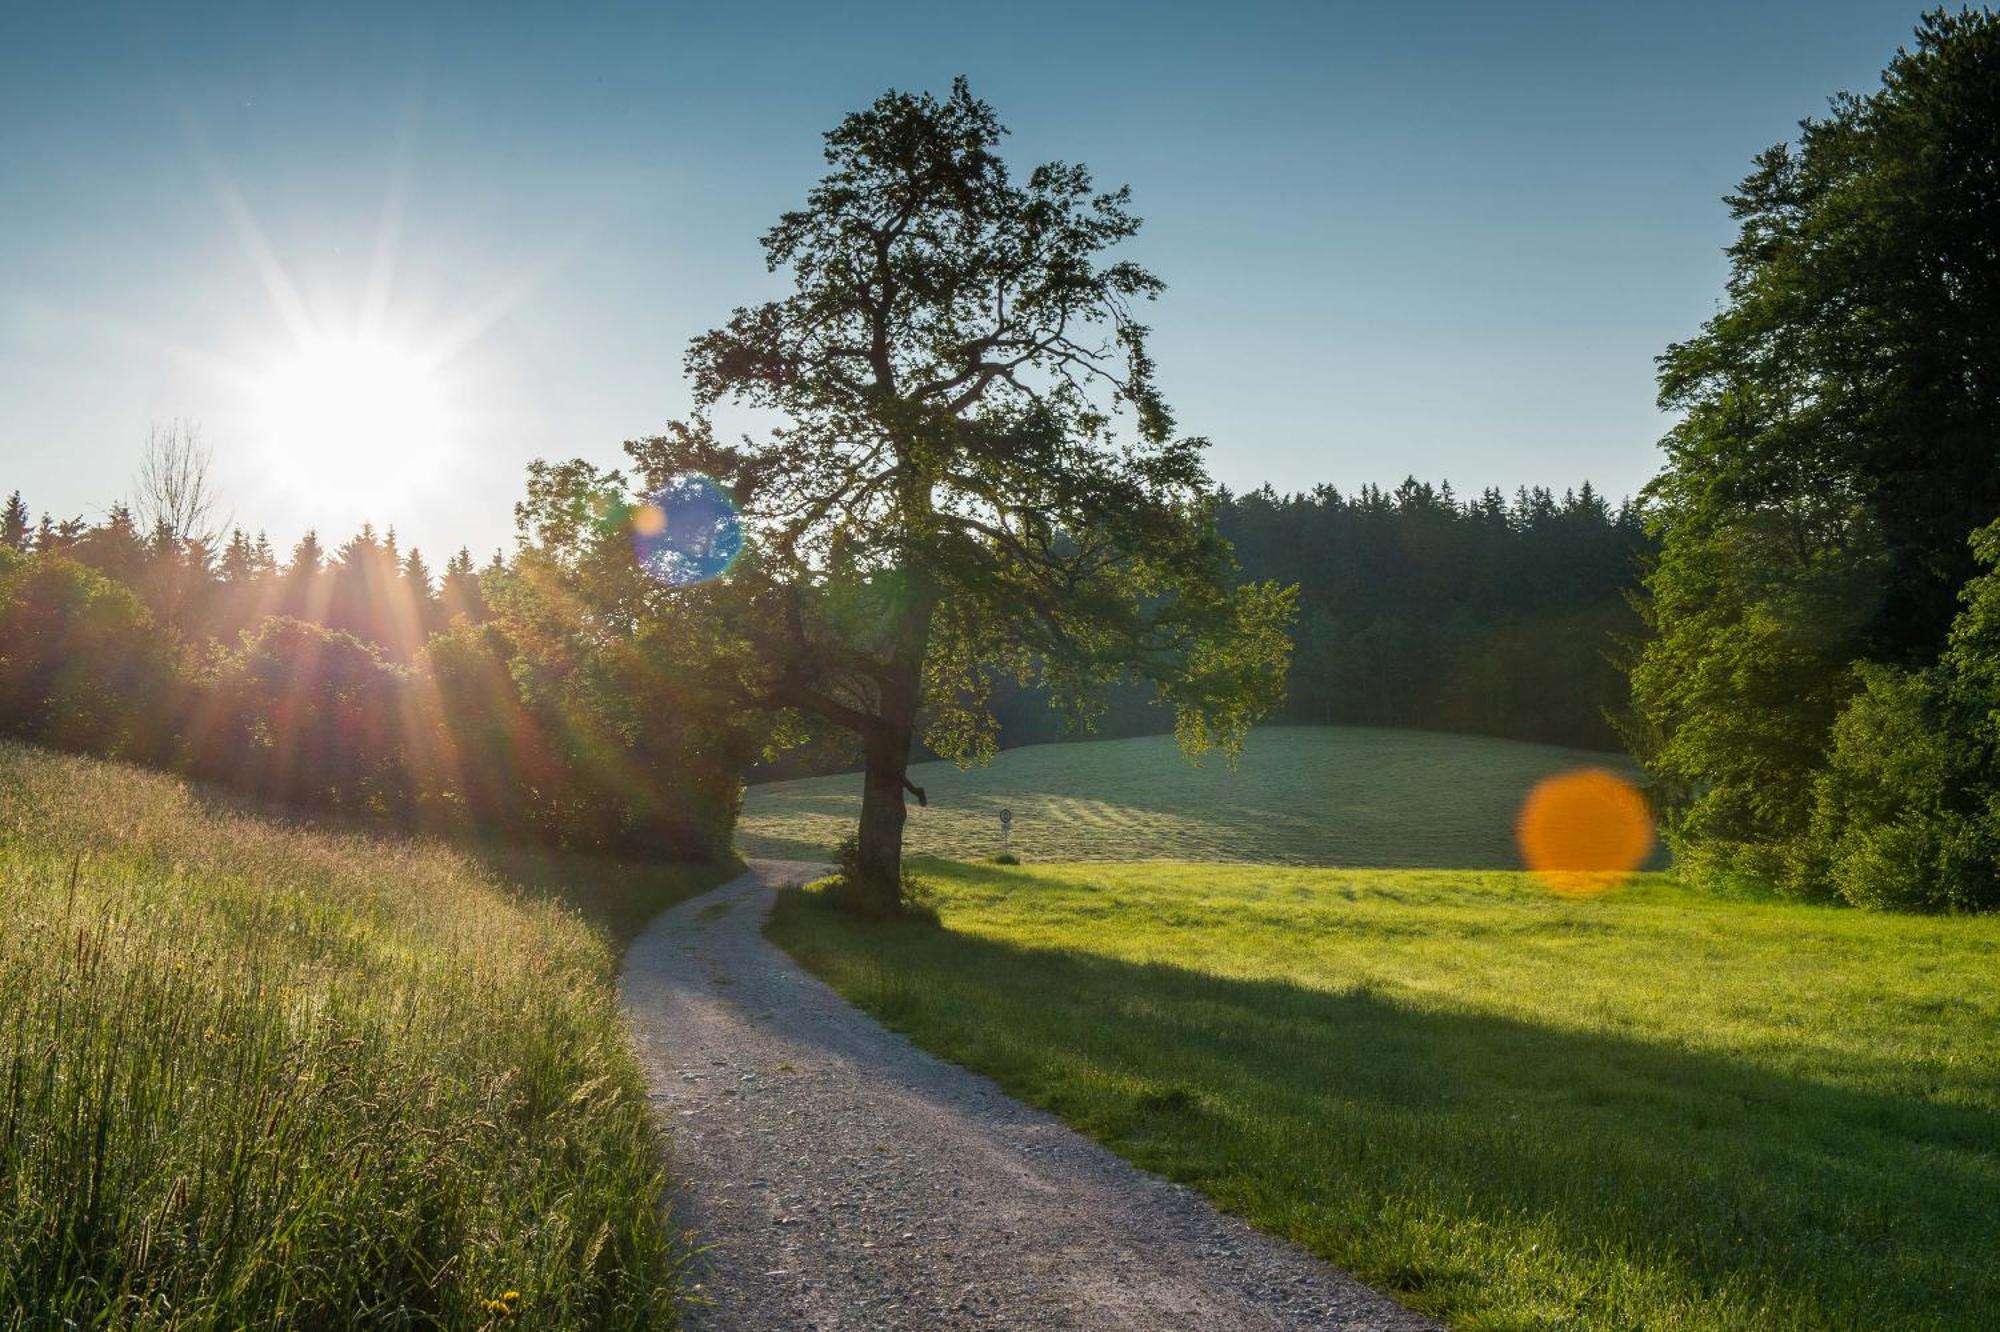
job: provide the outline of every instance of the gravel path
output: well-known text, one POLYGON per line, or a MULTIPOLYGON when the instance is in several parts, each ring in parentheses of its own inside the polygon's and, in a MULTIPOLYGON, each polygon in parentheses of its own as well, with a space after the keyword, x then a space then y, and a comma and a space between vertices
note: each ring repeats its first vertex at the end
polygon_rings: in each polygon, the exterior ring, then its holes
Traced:
POLYGON ((1216 1211, 1197 1193, 1142 1172, 1043 1113, 1016 1103, 986 1079, 932 1057, 857 1011, 761 936, 774 886, 809 877, 815 866, 764 861, 730 884, 664 912, 630 949, 620 991, 675 1158, 675 1216, 705 1249, 697 1259, 695 1329, 1203 1329, 1426 1329, 1434 1327, 1328 1265, 1216 1211))

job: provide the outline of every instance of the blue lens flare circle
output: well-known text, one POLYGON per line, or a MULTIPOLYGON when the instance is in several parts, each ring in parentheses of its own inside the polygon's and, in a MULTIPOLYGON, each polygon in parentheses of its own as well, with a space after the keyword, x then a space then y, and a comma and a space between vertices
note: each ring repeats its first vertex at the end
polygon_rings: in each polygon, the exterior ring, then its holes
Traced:
POLYGON ((744 540, 740 516, 732 499, 713 479, 696 474, 677 478, 647 496, 631 517, 633 550, 639 566, 654 579, 671 586, 686 586, 709 581, 725 573, 741 551, 744 540))

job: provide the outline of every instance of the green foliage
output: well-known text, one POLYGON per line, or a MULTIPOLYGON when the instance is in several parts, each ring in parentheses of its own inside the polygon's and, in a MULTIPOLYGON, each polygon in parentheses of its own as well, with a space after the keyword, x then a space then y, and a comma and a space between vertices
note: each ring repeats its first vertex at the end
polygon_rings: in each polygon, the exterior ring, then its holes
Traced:
MULTIPOLYGON (((678 1276, 676 1239, 659 1209, 663 1170, 641 1079, 626 1046, 613 990, 615 942, 539 892, 437 842, 323 832, 251 817, 178 780, 105 763, 0 746, 0 894, 8 919, 0 941, 0 1263, 0 1325, 199 1328, 400 1327, 654 1328, 674 1325, 678 1276)), ((546 875, 585 895, 597 867, 571 859, 546 875)), ((669 885, 636 912, 616 907, 618 918, 649 914, 674 898, 669 885)))
POLYGON ((770 933, 835 988, 939 1055, 984 1073, 1111 1147, 1459 1328, 1816 1330, 1985 1329, 2000 1323, 2000 1214, 1992 1205, 2000 1158, 2000 991, 1987 982, 2000 949, 2000 918, 1900 918, 1690 892, 1653 875, 1601 899, 1557 898, 1520 873, 1306 869, 1164 863, 1016 868, 933 863, 921 868, 940 893, 941 930, 805 914, 806 897, 783 897, 770 933))
POLYGON ((1963 850, 1990 862, 1992 848, 1977 856, 1976 830, 1945 804, 1955 784, 1953 741, 1942 728, 1929 675, 1872 666, 1859 669, 1860 689, 1836 721, 1828 759, 1815 784, 1814 838, 1807 851, 1823 860, 1823 873, 1841 898, 1861 906, 1931 908, 1951 906, 1966 867, 1957 863, 1963 850))
POLYGON ((401 715, 407 673, 384 663, 374 649, 347 634, 297 620, 273 618, 245 638, 240 650, 225 661, 209 685, 200 770, 281 804, 355 814, 388 815, 404 808, 401 715))
POLYGON ((1828 731, 1852 687, 1849 665, 1853 628, 1869 599, 1870 576, 1841 554, 1824 552, 1802 567, 1774 571, 1773 544, 1755 527, 1724 530, 1702 539, 1698 523, 1677 524, 1669 518, 1663 552, 1647 580, 1646 612, 1653 630, 1631 672, 1634 710, 1647 729, 1633 733, 1634 749, 1660 784, 1667 812, 1665 831, 1681 868, 1699 881, 1758 880, 1807 896, 1826 896, 1824 883, 1800 871, 1795 846, 1811 821, 1813 775, 1823 760, 1828 731))
POLYGON ((1993 439, 2000 436, 2000 304, 2000 197, 1990 187, 2000 146, 2000 17, 1984 11, 1925 16, 1913 49, 1897 53, 1876 93, 1836 98, 1826 119, 1805 122, 1799 142, 1769 149, 1729 203, 1741 225, 1724 309, 1661 359, 1661 405, 1683 415, 1665 442, 1670 465, 1646 493, 1662 552, 1646 583, 1651 638, 1634 669, 1632 740, 1661 781, 1679 861, 1700 879, 1751 875, 1805 895, 1906 902, 1961 900, 1959 889, 1911 886, 1963 839, 1943 826, 1859 828, 1862 809, 1882 809, 1882 782, 1928 780, 1926 761, 1912 751, 1903 767, 1869 772, 1868 735, 1905 733, 1918 701, 1859 662, 1921 673, 1943 654, 1958 591, 1977 571, 1966 537, 2000 511, 1993 439), (1869 682, 1826 788, 1831 824, 1814 833, 1816 779, 1840 742, 1834 724, 1861 683, 1869 682), (1897 885, 1869 889, 1856 880, 1880 872, 1897 885), (1829 836, 1847 848, 1829 860, 1829 836))
MULTIPOLYGON (((728 859, 741 770, 757 738, 691 686, 689 619, 629 627, 592 614, 571 573, 558 571, 545 552, 525 550, 514 569, 488 570, 478 597, 486 622, 461 617, 399 665, 378 644, 317 622, 267 615, 235 643, 203 642, 161 624, 137 590, 55 549, 24 554, 0 546, 0 733, 61 747, 180 768, 284 806, 595 852, 705 861, 728 859)), ((348 545, 347 560, 365 546, 379 576, 408 577, 411 563, 387 558, 394 545, 365 536, 348 545)), ((257 547, 237 541, 229 562, 275 580, 257 547)), ((155 565, 141 565, 134 576, 152 588, 155 565)), ((301 578, 341 577, 307 567, 301 578)))
POLYGON ((150 614, 131 590, 61 555, 26 557, 10 554, 0 569, 0 732, 54 746, 141 759, 155 757, 173 731, 161 711, 172 713, 179 701, 174 662, 150 614))
MULTIPOLYGON (((1391 491, 1368 485, 1349 495, 1328 486, 1286 496, 1267 488, 1217 498, 1217 523, 1249 584, 1297 585, 1298 608, 1284 702, 1273 718, 1304 725, 1367 725, 1495 736, 1605 750, 1621 743, 1608 717, 1628 711, 1629 686, 1620 662, 1644 628, 1629 600, 1643 560, 1654 548, 1635 505, 1610 506, 1590 484, 1558 495, 1541 488, 1519 490, 1511 502, 1494 489, 1462 502, 1450 490, 1409 479, 1391 491)), ((973 708, 931 713, 939 757, 1040 744, 1078 737, 1080 729, 1047 689, 991 669, 993 730, 982 734, 973 708)), ((1113 738, 1167 733, 1173 728, 1147 686, 1129 683, 1103 691, 1080 734, 1113 738)), ((836 773, 859 767, 860 752, 814 732, 811 745, 788 751, 761 766, 756 781, 836 773)))
MULTIPOLYGON (((1872 665, 1857 670, 1860 689, 1836 722, 1827 765, 1817 781, 1811 853, 1819 858, 1840 896, 1859 905, 1931 910, 1976 910, 2000 908, 2000 571, 1990 571, 1969 583, 1945 653, 1933 668, 1913 672, 1872 665)), ((1988 565, 2000 564, 2000 522, 1979 532, 1974 549, 1988 565)))
POLYGON ((486 580, 491 612, 512 648, 506 671, 517 688, 525 733, 534 737, 560 776, 538 809, 554 843, 613 849, 651 846, 683 859, 727 859, 740 792, 740 775, 758 746, 759 730, 731 713, 701 679, 718 634, 697 601, 644 608, 649 581, 635 565, 628 534, 616 523, 595 525, 563 539, 550 530, 524 544, 508 574, 486 580))
POLYGON ((0 515, 0 546, 18 551, 28 548, 31 533, 30 514, 18 489, 10 494, 0 515))
POLYGON ((818 883, 810 897, 814 902, 835 904, 850 913, 882 919, 912 919, 936 923, 935 891, 905 864, 901 870, 900 894, 892 906, 868 891, 863 881, 862 859, 857 836, 850 834, 839 841, 831 851, 834 873, 818 883))

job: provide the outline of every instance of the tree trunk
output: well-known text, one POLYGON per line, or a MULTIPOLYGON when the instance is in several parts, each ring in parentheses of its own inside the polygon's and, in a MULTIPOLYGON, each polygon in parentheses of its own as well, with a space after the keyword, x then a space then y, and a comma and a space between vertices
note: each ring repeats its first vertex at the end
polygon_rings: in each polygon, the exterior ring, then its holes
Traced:
POLYGON ((901 877, 902 841, 906 818, 905 781, 909 761, 910 724, 888 725, 883 729, 894 733, 869 742, 866 748, 862 805, 857 834, 856 881, 849 885, 853 905, 871 915, 888 916, 899 914, 902 906, 901 877))
POLYGON ((902 911, 902 844, 907 811, 907 774, 921 696, 922 665, 934 600, 927 587, 903 608, 899 647, 891 670, 880 678, 882 693, 877 723, 864 737, 864 790, 857 836, 856 882, 850 886, 852 904, 871 915, 894 916, 902 911))

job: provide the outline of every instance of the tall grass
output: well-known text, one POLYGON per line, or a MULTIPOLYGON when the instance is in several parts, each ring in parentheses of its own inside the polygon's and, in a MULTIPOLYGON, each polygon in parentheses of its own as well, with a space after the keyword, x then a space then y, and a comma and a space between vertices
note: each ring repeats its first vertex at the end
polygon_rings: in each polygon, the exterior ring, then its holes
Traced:
POLYGON ((663 1172, 638 1073, 625 1048, 611 985, 616 940, 546 894, 523 889, 465 852, 428 842, 284 825, 212 803, 183 782, 96 761, 0 747, 0 1271, 0 1325, 180 1327, 660 1327, 674 1323, 676 1246, 658 1207, 663 1172))

